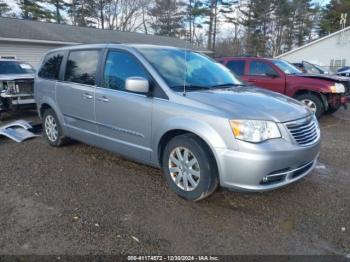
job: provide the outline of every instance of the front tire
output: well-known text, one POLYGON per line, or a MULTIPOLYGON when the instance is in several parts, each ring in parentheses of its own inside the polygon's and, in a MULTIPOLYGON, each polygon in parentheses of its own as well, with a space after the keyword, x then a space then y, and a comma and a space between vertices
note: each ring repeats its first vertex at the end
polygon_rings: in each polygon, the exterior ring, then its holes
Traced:
POLYGON ((191 201, 198 201, 207 197, 215 191, 218 185, 218 172, 214 157, 212 155, 210 149, 202 140, 195 136, 190 134, 175 136, 166 146, 164 151, 162 160, 164 175, 169 186, 176 194, 185 199, 191 201))
POLYGON ((295 98, 307 106, 311 111, 315 113, 316 117, 319 119, 324 113, 325 109, 323 104, 321 100, 317 95, 311 94, 303 94, 298 96, 295 98))
POLYGON ((61 126, 55 113, 52 109, 46 109, 43 116, 43 128, 45 137, 48 142, 51 146, 58 147, 62 146, 66 143, 67 139, 63 134, 61 126))

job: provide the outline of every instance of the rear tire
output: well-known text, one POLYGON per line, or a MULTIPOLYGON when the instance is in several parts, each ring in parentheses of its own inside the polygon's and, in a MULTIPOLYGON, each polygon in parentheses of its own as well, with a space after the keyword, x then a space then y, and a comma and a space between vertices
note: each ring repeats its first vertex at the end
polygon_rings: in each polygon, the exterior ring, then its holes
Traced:
POLYGON ((324 114, 325 109, 323 104, 321 100, 317 95, 313 94, 301 94, 303 95, 299 95, 295 98, 310 108, 311 111, 313 111, 318 119, 324 114))
POLYGON ((46 109, 43 115, 43 129, 45 137, 49 144, 54 147, 59 147, 65 145, 67 141, 67 139, 64 135, 62 131, 62 129, 58 119, 55 113, 52 109, 46 109))
POLYGON ((176 194, 185 199, 191 201, 198 201, 207 197, 215 191, 218 185, 218 172, 215 160, 208 146, 200 139, 194 135, 188 134, 175 136, 166 146, 162 158, 163 172, 166 180, 169 186, 176 194))

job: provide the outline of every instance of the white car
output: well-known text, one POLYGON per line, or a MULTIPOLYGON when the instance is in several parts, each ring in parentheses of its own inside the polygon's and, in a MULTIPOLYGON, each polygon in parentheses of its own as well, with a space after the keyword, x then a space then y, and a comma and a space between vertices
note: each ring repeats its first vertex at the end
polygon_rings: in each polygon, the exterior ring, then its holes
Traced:
POLYGON ((5 59, 0 59, 0 115, 1 112, 20 107, 25 107, 29 106, 34 107, 35 103, 33 93, 34 75, 35 71, 31 65, 25 62, 15 60, 5 59))

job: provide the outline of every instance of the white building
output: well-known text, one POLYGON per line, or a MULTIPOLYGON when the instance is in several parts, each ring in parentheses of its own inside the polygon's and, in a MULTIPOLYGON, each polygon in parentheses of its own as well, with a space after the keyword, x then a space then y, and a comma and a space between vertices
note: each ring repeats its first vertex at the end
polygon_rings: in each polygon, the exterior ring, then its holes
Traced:
POLYGON ((341 67, 350 65, 350 27, 346 28, 314 41, 295 49, 285 53, 276 57, 277 58, 283 59, 292 63, 297 63, 303 61, 305 61, 319 65, 327 69, 333 70, 341 67))

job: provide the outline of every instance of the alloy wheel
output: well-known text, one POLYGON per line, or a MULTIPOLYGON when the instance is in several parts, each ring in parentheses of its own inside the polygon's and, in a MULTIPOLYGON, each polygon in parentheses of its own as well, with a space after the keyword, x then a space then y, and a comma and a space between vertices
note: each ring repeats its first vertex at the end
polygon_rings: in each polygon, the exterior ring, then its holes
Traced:
POLYGON ((57 124, 55 119, 52 115, 48 115, 45 119, 45 131, 48 138, 51 142, 55 142, 57 140, 58 136, 58 129, 57 124))
POLYGON ((196 189, 200 181, 200 168, 199 163, 197 159, 193 153, 187 148, 183 147, 175 147, 170 154, 168 164, 170 175, 175 184, 181 189, 185 191, 192 191, 196 189))
POLYGON ((304 99, 300 101, 305 104, 312 112, 316 113, 317 109, 317 106, 315 102, 311 100, 307 99, 304 99))

